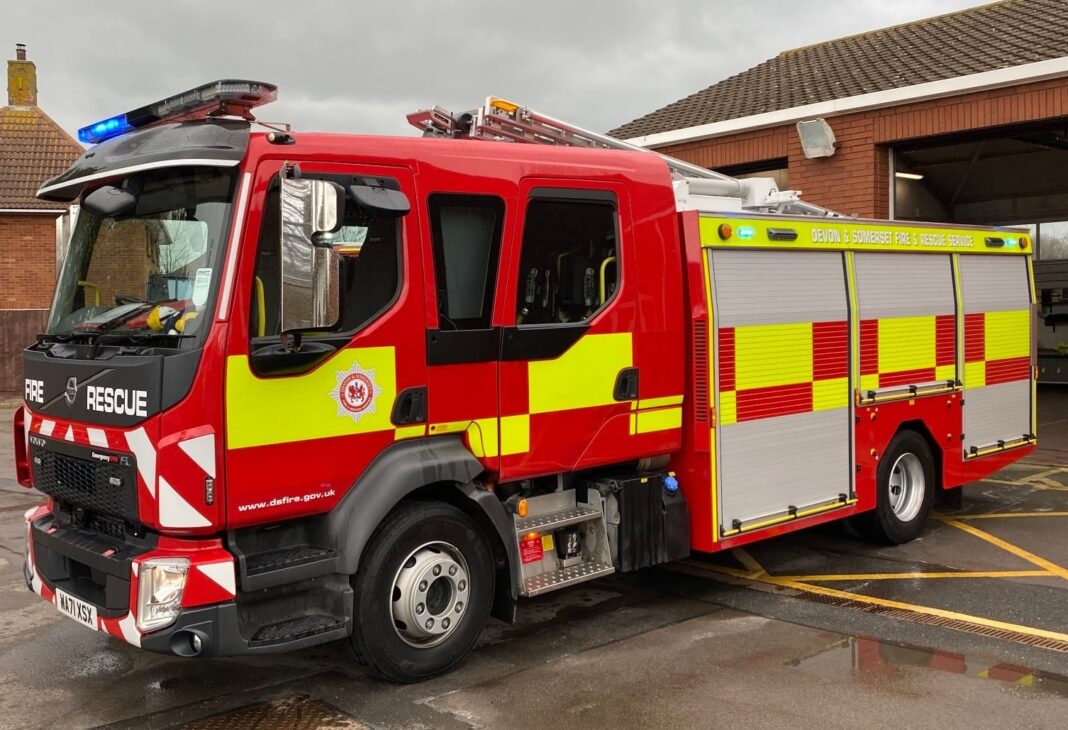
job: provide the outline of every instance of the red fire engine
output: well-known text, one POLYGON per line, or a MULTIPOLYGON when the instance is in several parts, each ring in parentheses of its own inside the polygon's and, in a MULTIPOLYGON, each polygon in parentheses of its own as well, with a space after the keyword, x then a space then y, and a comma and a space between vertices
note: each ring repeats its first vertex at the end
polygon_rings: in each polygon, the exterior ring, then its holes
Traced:
POLYGON ((1027 232, 850 219, 834 215, 760 180, 735 180, 569 125, 499 99, 461 116, 434 109, 411 116, 424 139, 251 130, 253 108, 276 97, 270 84, 222 80, 92 125, 79 134, 94 145, 67 171, 43 184, 39 196, 81 206, 45 331, 25 352, 25 402, 15 415, 17 478, 49 498, 27 514, 26 580, 31 589, 76 621, 145 649, 187 657, 282 651, 346 637, 370 671, 396 681, 417 681, 451 669, 465 657, 490 615, 510 620, 517 600, 609 574, 732 547, 836 519, 851 518, 874 539, 897 544, 919 535, 936 493, 982 477, 1031 451, 1035 442, 1031 260, 1027 232))

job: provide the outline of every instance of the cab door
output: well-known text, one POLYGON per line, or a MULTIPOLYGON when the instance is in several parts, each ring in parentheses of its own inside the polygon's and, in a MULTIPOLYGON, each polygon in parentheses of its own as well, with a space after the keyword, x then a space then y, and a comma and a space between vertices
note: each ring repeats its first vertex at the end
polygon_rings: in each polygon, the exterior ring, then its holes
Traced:
MULTIPOLYGON (((254 174, 234 304, 226 365, 227 510, 231 527, 329 510, 341 498, 377 454, 398 439, 419 437, 426 433, 425 411, 405 399, 427 387, 420 226, 418 208, 401 217, 363 208, 347 194, 340 227, 327 248, 308 246, 309 256, 329 256, 323 275, 309 284, 309 297, 325 295, 326 323, 302 331, 300 347, 282 341, 281 332, 300 326, 300 314, 280 305, 281 286, 292 275, 280 256, 280 231, 288 223, 281 211, 281 161, 264 161, 254 174)), ((352 185, 390 188, 416 200, 411 171, 403 166, 334 164, 298 161, 300 179, 327 180, 348 191, 352 185)))
POLYGON ((500 376, 500 427, 501 481, 507 481, 568 471, 624 459, 632 450, 631 410, 638 397, 639 378, 632 344, 636 315, 636 279, 629 275, 626 263, 633 255, 625 190, 611 183, 529 178, 520 182, 521 222, 510 261, 507 320, 502 332, 500 376))
POLYGON ((514 186, 494 178, 465 178, 460 190, 454 176, 435 177, 431 169, 423 182, 423 204, 426 212, 426 243, 424 251, 427 262, 426 323, 426 352, 428 372, 429 436, 461 433, 470 451, 490 473, 499 469, 498 418, 498 391, 501 305, 498 281, 504 240, 509 236, 509 212, 514 202, 514 186))

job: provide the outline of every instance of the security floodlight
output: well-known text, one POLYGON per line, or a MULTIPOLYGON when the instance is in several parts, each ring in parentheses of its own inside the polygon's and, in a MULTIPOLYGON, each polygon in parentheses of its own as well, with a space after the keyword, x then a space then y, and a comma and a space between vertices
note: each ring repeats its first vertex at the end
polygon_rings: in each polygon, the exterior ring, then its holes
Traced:
POLYGON ((814 120, 799 121, 796 126, 803 149, 804 156, 809 159, 823 157, 830 157, 835 153, 836 141, 833 131, 828 123, 822 117, 814 120))

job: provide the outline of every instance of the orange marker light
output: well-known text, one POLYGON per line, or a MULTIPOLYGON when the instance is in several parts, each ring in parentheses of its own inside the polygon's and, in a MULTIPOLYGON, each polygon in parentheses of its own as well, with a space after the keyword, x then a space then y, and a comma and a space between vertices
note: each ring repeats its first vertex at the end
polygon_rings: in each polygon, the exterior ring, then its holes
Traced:
POLYGON ((527 516, 528 510, 528 504, 526 499, 521 499, 518 503, 517 508, 517 512, 518 516, 522 518, 527 516))
POLYGON ((721 223, 718 228, 718 234, 721 240, 727 240, 731 238, 733 234, 733 231, 731 225, 727 223, 721 223))
POLYGON ((1020 238, 1019 245, 1021 250, 1027 250, 1029 246, 1029 239, 1027 236, 1023 236, 1020 238))

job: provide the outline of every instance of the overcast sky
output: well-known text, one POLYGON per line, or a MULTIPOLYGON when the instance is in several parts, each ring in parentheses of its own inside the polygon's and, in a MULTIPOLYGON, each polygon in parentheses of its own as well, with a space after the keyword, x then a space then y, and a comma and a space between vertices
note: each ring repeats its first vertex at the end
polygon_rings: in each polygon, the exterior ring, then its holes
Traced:
POLYGON ((25 43, 38 71, 39 105, 68 131, 219 77, 250 78, 279 84, 279 101, 259 114, 265 120, 290 122, 297 129, 409 134, 405 113, 435 104, 454 110, 472 108, 490 94, 514 99, 543 112, 603 131, 681 98, 791 48, 982 4, 982 0, 787 0, 681 2, 626 0, 498 0, 453 0, 446 2, 327 0, 238 0, 135 2, 43 0, 36 2, 0 1, 0 53, 13 59, 15 42, 25 43))

